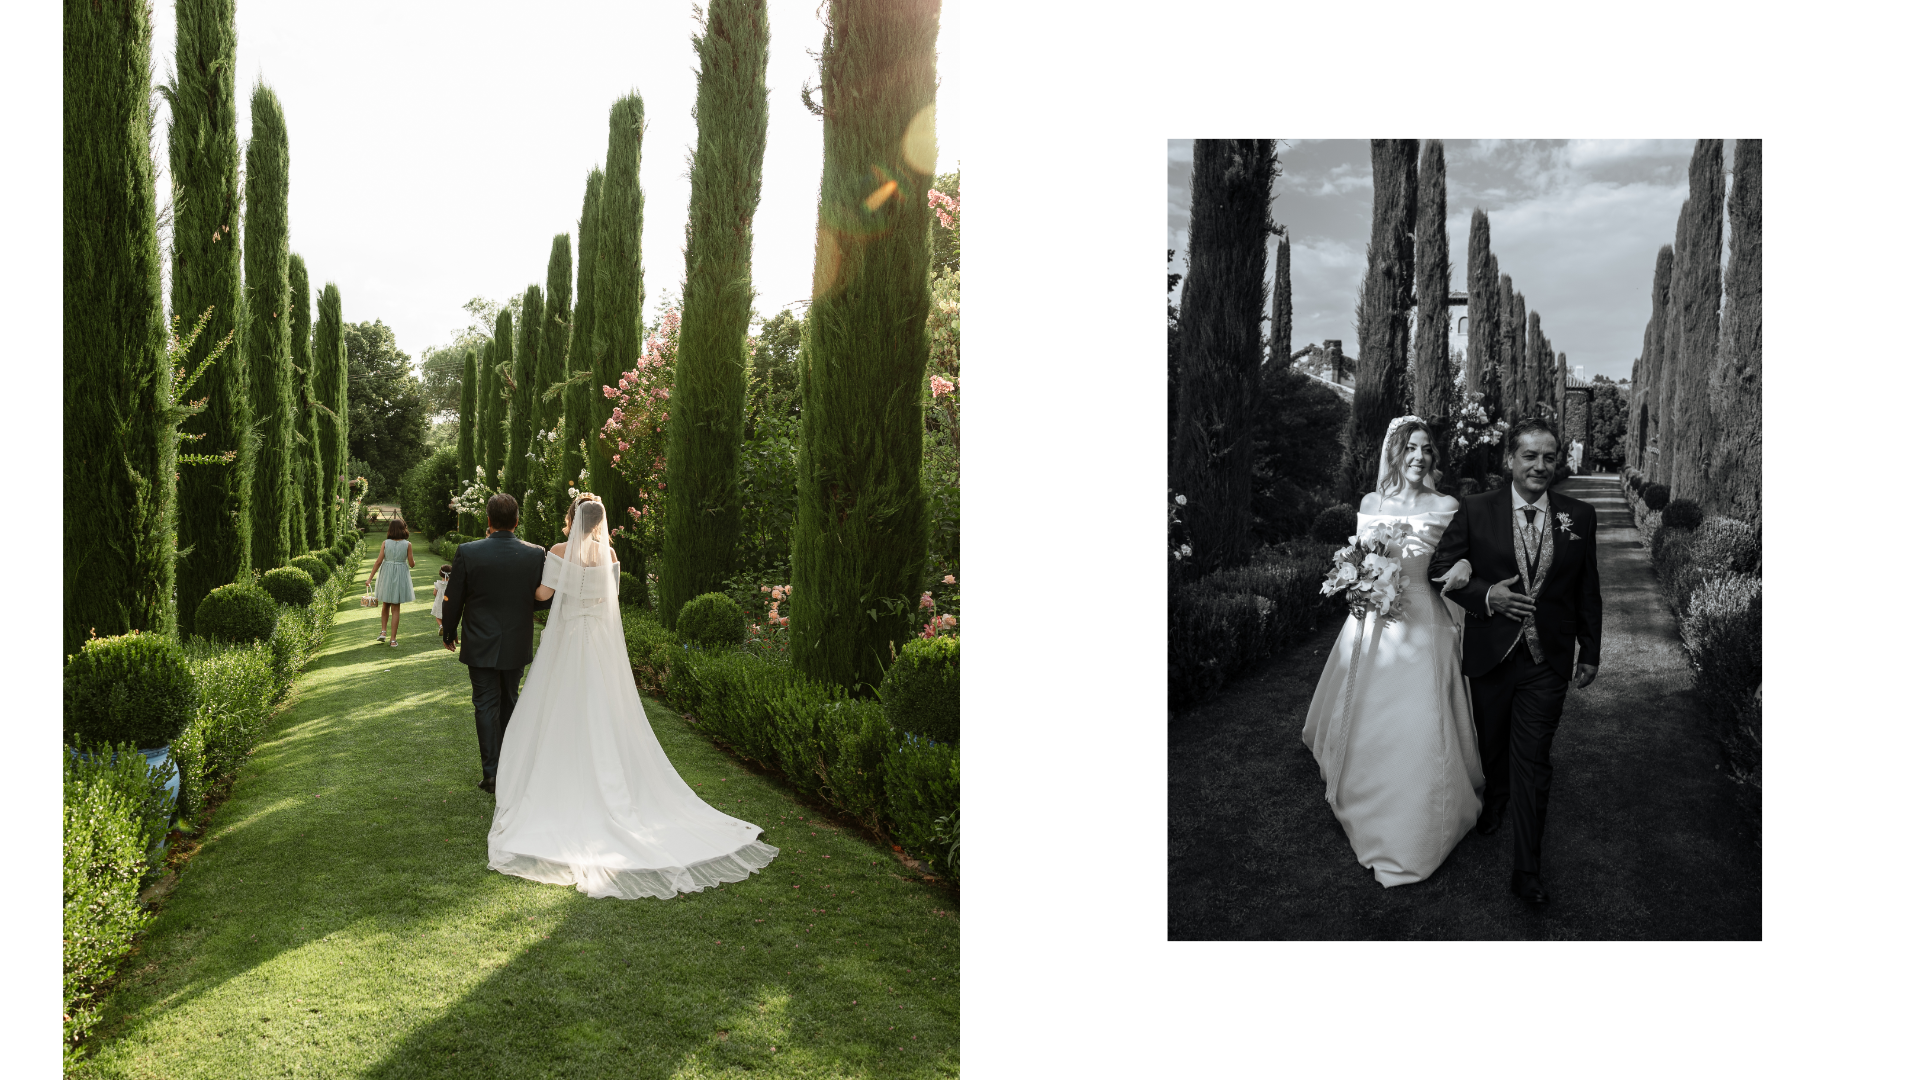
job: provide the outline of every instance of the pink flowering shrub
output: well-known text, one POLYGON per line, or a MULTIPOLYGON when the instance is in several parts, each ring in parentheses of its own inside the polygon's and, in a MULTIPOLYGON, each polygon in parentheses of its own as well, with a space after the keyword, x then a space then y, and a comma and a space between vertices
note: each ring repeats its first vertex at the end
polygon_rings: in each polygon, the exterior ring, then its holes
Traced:
POLYGON ((612 414, 598 434, 618 472, 635 485, 637 505, 625 508, 626 521, 621 520, 621 508, 610 508, 614 535, 637 536, 644 550, 658 552, 664 520, 667 436, 672 390, 673 370, 680 332, 681 314, 677 304, 664 310, 659 326, 646 339, 643 353, 631 369, 622 373, 617 385, 600 387, 603 396, 613 402, 612 414))
POLYGON ((783 660, 788 658, 790 616, 781 614, 779 606, 791 596, 792 585, 760 586, 760 592, 768 594, 769 605, 764 621, 749 625, 746 649, 750 653, 783 660))

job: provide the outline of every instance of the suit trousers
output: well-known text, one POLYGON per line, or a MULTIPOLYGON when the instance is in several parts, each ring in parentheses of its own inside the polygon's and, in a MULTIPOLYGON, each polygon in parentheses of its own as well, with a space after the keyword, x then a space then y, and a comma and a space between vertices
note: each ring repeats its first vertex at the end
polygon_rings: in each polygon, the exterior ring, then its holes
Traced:
POLYGON ((516 704, 524 666, 511 669, 501 669, 470 666, 469 671, 483 776, 490 778, 495 776, 505 732, 516 704))
POLYGON ((1471 679, 1474 720, 1486 783, 1482 813, 1498 818, 1511 805, 1514 830, 1513 870, 1538 875, 1544 823, 1551 780, 1550 751, 1566 698, 1569 682, 1545 664, 1535 662, 1523 640, 1517 641, 1507 657, 1485 675, 1471 679))

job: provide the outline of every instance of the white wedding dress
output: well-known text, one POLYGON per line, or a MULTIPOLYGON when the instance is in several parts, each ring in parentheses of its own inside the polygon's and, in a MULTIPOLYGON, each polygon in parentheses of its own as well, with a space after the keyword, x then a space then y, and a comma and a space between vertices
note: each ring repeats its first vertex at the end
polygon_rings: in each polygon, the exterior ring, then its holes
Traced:
POLYGON ((770 862, 779 850, 759 841, 760 826, 727 815, 703 802, 679 775, 663 751, 643 711, 627 655, 617 601, 617 565, 604 541, 603 514, 590 514, 583 503, 565 557, 549 553, 542 584, 556 591, 546 627, 503 740, 495 790, 496 808, 487 844, 491 869, 542 882, 571 885, 592 897, 663 898, 744 879, 770 862))
POLYGON ((1386 888, 1419 881, 1430 876, 1477 820, 1484 785, 1467 686, 1460 667, 1459 609, 1429 584, 1427 571, 1434 549, 1455 511, 1430 511, 1412 515, 1359 514, 1359 527, 1395 520, 1406 521, 1416 534, 1397 552, 1407 584, 1403 617, 1384 625, 1372 614, 1363 623, 1349 615, 1323 671, 1301 735, 1318 761, 1328 800, 1357 857, 1386 888))

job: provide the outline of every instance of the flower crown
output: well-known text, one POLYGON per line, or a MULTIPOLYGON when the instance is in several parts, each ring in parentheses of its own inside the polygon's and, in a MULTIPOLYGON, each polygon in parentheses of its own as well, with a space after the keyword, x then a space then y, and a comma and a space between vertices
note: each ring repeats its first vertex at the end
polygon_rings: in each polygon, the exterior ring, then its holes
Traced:
POLYGON ((1407 415, 1393 419, 1387 429, 1385 439, 1389 442, 1400 427, 1410 422, 1424 422, 1418 415, 1407 415))

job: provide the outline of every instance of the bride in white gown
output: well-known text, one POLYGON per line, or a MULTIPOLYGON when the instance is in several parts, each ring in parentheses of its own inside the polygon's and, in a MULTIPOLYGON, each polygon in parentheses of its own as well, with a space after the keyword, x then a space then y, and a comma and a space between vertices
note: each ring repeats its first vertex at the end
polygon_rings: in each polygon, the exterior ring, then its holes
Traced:
MULTIPOLYGON (((1377 490, 1363 498, 1357 526, 1404 520, 1415 534, 1396 550, 1406 582, 1403 616, 1387 624, 1371 614, 1362 622, 1349 615, 1318 684, 1301 736, 1317 759, 1330 807, 1344 828, 1355 855, 1386 888, 1428 878, 1476 822, 1484 785, 1467 687, 1460 665, 1459 610, 1427 581, 1427 567, 1437 544, 1460 504, 1426 486, 1433 464, 1432 434, 1417 416, 1394 420, 1383 445, 1377 490)), ((1457 567, 1448 575, 1448 589, 1464 582, 1472 570, 1457 567)))
POLYGON ((603 504, 579 500, 570 514, 569 540, 550 551, 537 599, 554 599, 540 644, 502 743, 495 793, 496 807, 488 842, 490 868, 537 881, 574 886, 591 897, 664 898, 742 879, 770 863, 779 850, 759 841, 760 826, 727 815, 703 802, 678 774, 660 746, 643 711, 629 663, 617 600, 618 567, 608 542, 603 504))

